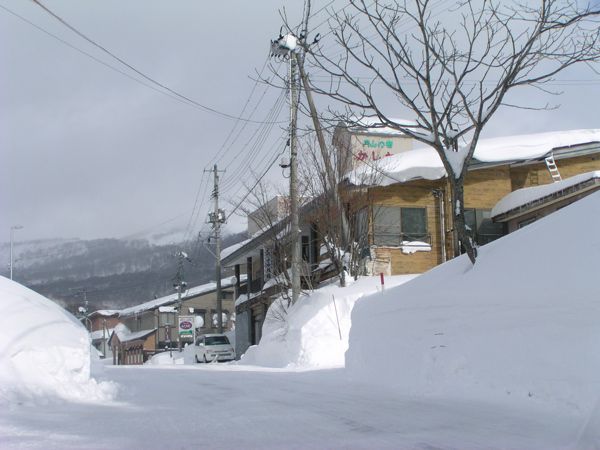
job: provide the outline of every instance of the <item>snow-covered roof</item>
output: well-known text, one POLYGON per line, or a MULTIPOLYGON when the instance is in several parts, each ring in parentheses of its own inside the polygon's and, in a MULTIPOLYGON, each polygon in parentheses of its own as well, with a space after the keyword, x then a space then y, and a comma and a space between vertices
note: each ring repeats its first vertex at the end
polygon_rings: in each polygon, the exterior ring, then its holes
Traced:
POLYGON ((111 335, 114 330, 114 328, 110 328, 112 329, 102 330, 97 330, 90 332, 90 337, 92 341, 101 339, 105 338, 108 339, 111 335))
MULTIPOLYGON (((141 304, 122 309, 118 315, 122 317, 133 315, 178 301, 178 294, 174 293, 157 299, 151 300, 141 304)), ((188 299, 188 298, 216 291, 216 282, 211 282, 203 285, 190 288, 182 294, 182 300, 188 299)), ((236 277, 229 277, 221 280, 221 287, 226 288, 235 285, 236 281, 236 277)), ((245 281, 245 275, 240 275, 241 281, 245 281)))
MULTIPOLYGON (((228 265, 235 263, 239 258, 244 257, 250 252, 257 251, 262 244, 272 239, 284 239, 290 232, 290 216, 286 216, 275 222, 267 230, 260 230, 249 239, 241 243, 237 249, 235 245, 227 248, 226 250, 231 249, 225 257, 221 252, 221 260, 223 264, 228 265)), ((300 221, 303 217, 312 211, 321 206, 319 202, 321 198, 320 196, 314 196, 299 208, 300 221)))
POLYGON ((586 173, 580 174, 561 181, 546 185, 532 187, 519 189, 508 194, 497 203, 492 210, 491 215, 495 217, 537 201, 541 200, 552 195, 592 180, 600 181, 600 171, 593 171, 586 173))
POLYGON ((111 335, 111 340, 113 335, 116 335, 120 342, 128 342, 144 338, 149 335, 155 332, 157 328, 141 330, 135 332, 131 332, 128 327, 121 323, 120 323, 115 326, 111 335))
POLYGON ((227 257, 243 246, 252 241, 252 238, 250 238, 233 245, 226 248, 221 251, 221 260, 225 259, 227 257))
MULTIPOLYGON (((582 129, 493 138, 480 140, 474 154, 474 159, 480 162, 488 163, 511 162, 520 162, 538 159, 550 154, 555 149, 596 142, 600 142, 600 129, 582 129)), ((379 160, 376 169, 369 165, 361 165, 347 175, 347 180, 352 184, 361 185, 365 179, 373 179, 367 175, 375 170, 382 175, 380 180, 375 184, 384 186, 416 179, 426 179, 431 180, 440 179, 446 176, 446 172, 441 160, 432 147, 424 147, 417 149, 405 151, 379 160)))
POLYGON ((117 315, 120 311, 121 310, 106 309, 102 309, 104 310, 98 310, 91 312, 89 316, 96 316, 96 315, 105 317, 109 317, 117 315))
MULTIPOLYGON (((400 131, 386 126, 382 126, 381 122, 377 116, 365 116, 360 118, 356 117, 350 119, 349 131, 367 134, 377 134, 396 135, 401 136, 405 134, 400 131)), ((417 127, 417 123, 413 121, 399 118, 390 118, 390 121, 410 127, 417 127)))
POLYGON ((409 181, 417 178, 432 180, 436 180, 446 176, 446 172, 439 156, 433 148, 428 147, 414 150, 410 150, 378 160, 375 167, 369 164, 364 164, 359 166, 348 174, 346 178, 351 184, 358 185, 364 184, 364 180, 368 180, 370 184, 374 184, 385 186, 396 183, 409 181), (382 177, 374 182, 371 174, 375 169, 382 177))

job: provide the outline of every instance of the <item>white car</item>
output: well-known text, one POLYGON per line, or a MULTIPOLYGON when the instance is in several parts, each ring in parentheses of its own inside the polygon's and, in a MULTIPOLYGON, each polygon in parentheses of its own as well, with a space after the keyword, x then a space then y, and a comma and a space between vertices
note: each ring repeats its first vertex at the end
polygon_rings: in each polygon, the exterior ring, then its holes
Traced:
POLYGON ((206 334, 196 339, 195 346, 195 359, 197 363, 201 362, 226 361, 234 360, 236 356, 235 351, 228 338, 223 334, 206 334))

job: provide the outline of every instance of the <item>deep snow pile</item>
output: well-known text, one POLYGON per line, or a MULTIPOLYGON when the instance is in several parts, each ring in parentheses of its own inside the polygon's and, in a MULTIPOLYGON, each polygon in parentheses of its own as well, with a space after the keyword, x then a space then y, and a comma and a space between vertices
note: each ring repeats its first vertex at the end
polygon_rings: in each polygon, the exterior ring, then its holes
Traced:
POLYGON ((418 395, 427 394, 451 397, 467 397, 498 401, 540 402, 548 407, 587 412, 596 407, 600 398, 600 282, 598 278, 598 261, 600 254, 600 193, 596 193, 516 232, 481 248, 474 268, 466 257, 457 258, 404 285, 360 300, 353 310, 349 350, 346 355, 346 368, 352 378, 390 386, 399 392, 418 395))
POLYGON ((39 400, 45 401, 49 398, 59 398, 82 401, 108 400, 114 395, 115 387, 112 383, 98 383, 90 377, 91 356, 89 335, 86 329, 70 314, 55 303, 27 288, 4 277, 0 277, 0 402, 39 400))
MULTIPOLYGON (((358 281, 348 280, 347 287, 341 288, 335 283, 321 288, 299 298, 296 304, 287 309, 287 300, 279 299, 272 304, 268 311, 263 327, 260 345, 250 347, 238 363, 280 368, 319 368, 340 367, 344 365, 344 354, 348 347, 348 337, 350 329, 350 314, 357 299, 381 290, 379 277, 362 277, 358 281)), ((399 285, 412 279, 417 275, 385 277, 386 288, 399 285)))
POLYGON ((154 355, 144 364, 149 365, 172 365, 195 364, 195 358, 194 345, 190 344, 186 344, 180 353, 177 347, 174 348, 170 351, 167 350, 154 355))

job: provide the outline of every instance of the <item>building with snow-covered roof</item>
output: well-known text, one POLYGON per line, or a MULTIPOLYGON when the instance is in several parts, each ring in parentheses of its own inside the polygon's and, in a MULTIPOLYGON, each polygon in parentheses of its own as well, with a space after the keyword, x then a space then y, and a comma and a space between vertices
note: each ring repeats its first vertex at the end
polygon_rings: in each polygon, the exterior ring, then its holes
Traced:
MULTIPOLYGON (((348 214, 352 244, 350 266, 360 259, 358 273, 381 273, 394 275, 423 273, 460 253, 460 243, 455 236, 450 188, 442 162, 434 149, 427 147, 412 148, 414 143, 396 131, 370 124, 365 127, 345 129, 340 125, 333 140, 351 138, 356 145, 364 145, 359 139, 365 136, 378 136, 384 149, 386 139, 404 139, 395 153, 368 161, 357 161, 349 165, 352 169, 341 178, 340 190, 344 207, 348 214)), ((568 177, 593 170, 600 170, 600 130, 573 130, 480 140, 464 183, 465 219, 476 244, 483 245, 506 234, 506 224, 492 221, 492 209, 504 196, 517 189, 552 183, 562 176, 568 177)), ((223 251, 222 265, 235 268, 236 277, 247 273, 246 289, 239 292, 236 302, 236 353, 241 356, 249 346, 260 342, 264 318, 273 299, 287 292, 289 285, 288 268, 285 247, 290 245, 289 216, 271 222, 269 227, 256 233, 249 239, 223 251)), ((320 281, 338 273, 322 249, 324 240, 319 230, 319 222, 337 220, 323 210, 325 204, 315 198, 300 208, 302 258, 301 279, 304 287, 317 286, 320 281)), ((347 151, 336 145, 338 151, 347 151)))
POLYGON ((148 329, 132 332, 128 327, 120 322, 111 332, 109 340, 113 361, 113 365, 142 365, 147 359, 148 355, 155 353, 156 349, 156 329, 148 329))
MULTIPOLYGON (((387 157, 413 149, 416 144, 412 138, 399 131, 379 123, 376 117, 364 117, 352 119, 348 122, 340 122, 335 128, 333 136, 333 144, 338 156, 338 172, 340 176, 357 167, 374 163, 387 157)), ((392 119, 397 123, 417 125, 402 119, 392 119)))
POLYGON ((119 323, 119 310, 114 310, 104 309, 102 310, 97 310, 92 312, 86 317, 92 341, 92 345, 96 348, 103 357, 110 357, 110 347, 108 343, 112 329, 119 323))
MULTIPOLYGON (((122 309, 118 314, 119 319, 129 332, 134 333, 152 330, 152 349, 146 344, 143 349, 145 358, 156 352, 193 342, 194 335, 217 332, 217 307, 216 282, 211 282, 202 285, 189 288, 181 294, 181 301, 176 293, 122 309), (180 334, 178 329, 180 318, 187 318, 194 323, 194 334, 180 334)), ((224 331, 231 330, 235 321, 234 303, 237 293, 244 288, 246 277, 242 275, 238 277, 229 277, 221 280, 223 324, 224 331)))
POLYGON ((492 220, 499 223, 506 223, 508 233, 512 232, 538 220, 600 189, 600 171, 593 171, 578 175, 550 184, 519 189, 503 197, 494 207, 491 212, 492 220))
MULTIPOLYGON (((221 251, 221 262, 224 267, 234 267, 236 277, 246 276, 245 288, 239 291, 235 301, 236 324, 236 354, 242 355, 249 346, 257 344, 262 337, 262 327, 267 311, 273 300, 288 290, 290 277, 286 275, 290 266, 291 244, 290 219, 287 214, 275 220, 264 220, 259 231, 254 233, 251 238, 221 251)), ((300 220, 300 243, 302 263, 301 270, 301 283, 304 288, 318 284, 322 280, 334 275, 331 262, 327 262, 321 250, 321 237, 318 229, 317 218, 319 210, 322 205, 320 197, 309 201, 306 199, 299 212, 300 220)), ((271 206, 281 204, 278 197, 266 203, 271 206)), ((268 206, 262 213, 270 211, 268 206)), ((249 215, 258 215, 261 211, 249 215)))
MULTIPOLYGON (((455 238, 449 184, 446 178, 446 172, 438 155, 432 148, 423 147, 392 155, 374 164, 357 166, 345 176, 348 208, 357 229, 354 235, 367 235, 364 264, 367 272, 397 274, 422 273, 449 259, 460 252, 460 242, 455 238)), ((506 221, 492 221, 492 208, 505 196, 518 189, 551 184, 564 178, 600 169, 600 130, 571 130, 480 140, 469 168, 464 184, 465 219, 476 244, 482 245, 507 233, 506 221)))

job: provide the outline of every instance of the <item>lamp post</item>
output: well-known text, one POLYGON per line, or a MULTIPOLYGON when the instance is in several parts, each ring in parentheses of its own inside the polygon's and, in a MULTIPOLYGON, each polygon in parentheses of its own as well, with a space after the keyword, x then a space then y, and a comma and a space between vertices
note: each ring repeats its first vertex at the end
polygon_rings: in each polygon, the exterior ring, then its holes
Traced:
POLYGON ((16 226, 11 226, 10 231, 10 278, 12 281, 13 277, 13 250, 14 232, 15 230, 19 230, 23 228, 23 226, 19 225, 14 225, 16 226))

